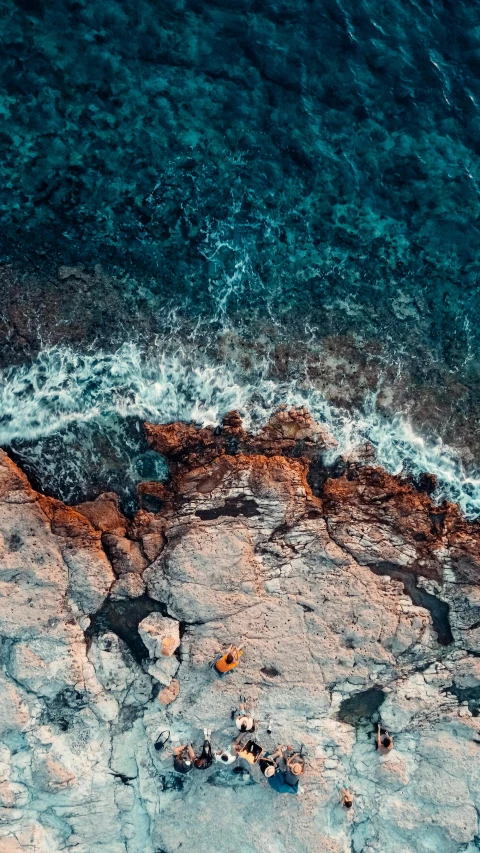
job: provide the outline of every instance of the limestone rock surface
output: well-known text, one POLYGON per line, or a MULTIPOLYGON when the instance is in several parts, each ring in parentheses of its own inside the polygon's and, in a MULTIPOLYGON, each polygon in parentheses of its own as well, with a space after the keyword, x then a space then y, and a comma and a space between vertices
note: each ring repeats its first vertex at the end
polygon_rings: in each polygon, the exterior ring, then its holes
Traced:
POLYGON ((170 457, 171 482, 159 486, 160 512, 141 510, 133 520, 124 519, 112 494, 73 509, 37 494, 5 453, 0 458, 0 691, 0 853, 53 853, 71 849, 79 853, 212 853, 239 853, 318 853, 474 853, 479 847, 480 778, 477 769, 480 744, 480 530, 451 505, 436 506, 420 484, 388 475, 361 454, 332 471, 322 459, 333 443, 305 412, 280 412, 259 434, 249 437, 235 412, 216 430, 198 430, 191 425, 145 426, 150 445, 170 457), (241 695, 249 698, 257 720, 256 738, 268 749, 281 742, 305 750, 307 766, 298 797, 277 795, 255 769, 238 773, 220 764, 182 776, 173 771, 170 747, 190 741, 200 750, 204 728, 211 729, 214 748, 227 748, 237 733, 231 717, 241 695), (239 667, 221 680, 210 663, 233 642, 244 647, 239 667), (382 757, 374 749, 374 731, 379 720, 394 734, 394 750, 382 757), (349 787, 355 798, 351 813, 340 808, 339 787, 349 787))

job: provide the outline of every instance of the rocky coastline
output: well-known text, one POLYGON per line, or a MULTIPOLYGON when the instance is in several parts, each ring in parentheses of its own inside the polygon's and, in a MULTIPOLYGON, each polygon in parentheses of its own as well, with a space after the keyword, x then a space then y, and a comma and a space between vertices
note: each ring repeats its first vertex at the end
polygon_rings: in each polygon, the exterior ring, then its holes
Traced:
POLYGON ((144 425, 148 445, 169 460, 170 482, 140 485, 141 511, 128 520, 112 492, 72 508, 38 493, 6 453, 0 455, 0 640, 2 699, 0 706, 0 853, 101 853, 239 852, 346 853, 474 853, 479 847, 480 777, 478 771, 480 691, 480 526, 465 520, 454 504, 435 505, 430 496, 435 485, 429 475, 416 482, 390 475, 376 465, 369 445, 330 466, 324 461, 334 439, 303 410, 279 411, 255 436, 246 432, 237 412, 227 414, 221 427, 201 429, 189 424, 144 425), (212 730, 213 745, 223 749, 236 735, 230 718, 241 694, 249 696, 256 709, 259 742, 268 748, 286 742, 306 750, 307 770, 299 797, 278 796, 254 773, 216 766, 183 778, 172 770, 171 747, 186 742, 200 743, 204 726, 212 730), (220 681, 210 663, 230 642, 243 643, 245 653, 237 669, 220 681), (374 751, 375 725, 380 719, 394 735, 394 750, 384 757, 374 751), (349 814, 339 806, 339 787, 347 785, 356 797, 349 814), (171 736, 163 751, 154 746, 164 730, 171 736))
POLYGON ((432 441, 439 438, 454 450, 469 471, 479 467, 480 443, 478 430, 480 390, 477 365, 472 356, 458 354, 453 364, 432 347, 427 325, 421 320, 428 312, 424 303, 412 306, 407 295, 399 292, 380 322, 392 341, 400 323, 405 338, 399 362, 398 341, 393 350, 388 342, 360 324, 343 329, 326 327, 323 313, 314 340, 306 333, 304 314, 290 317, 287 324, 262 316, 246 319, 240 310, 225 327, 224 317, 216 325, 211 317, 160 304, 142 280, 137 281, 128 274, 108 273, 99 263, 92 267, 49 262, 47 269, 0 263, 0 287, 5 300, 0 320, 0 370, 6 373, 16 366, 33 363, 45 349, 63 347, 80 354, 100 349, 113 354, 128 340, 136 341, 147 359, 154 356, 159 338, 167 351, 170 339, 180 344, 187 361, 201 349, 212 364, 221 364, 248 381, 255 382, 256 365, 268 365, 268 376, 276 383, 290 382, 298 377, 299 365, 311 384, 330 405, 354 414, 363 411, 369 397, 375 397, 375 407, 388 421, 403 413, 415 431, 432 441), (404 306, 403 314, 396 302, 404 306))

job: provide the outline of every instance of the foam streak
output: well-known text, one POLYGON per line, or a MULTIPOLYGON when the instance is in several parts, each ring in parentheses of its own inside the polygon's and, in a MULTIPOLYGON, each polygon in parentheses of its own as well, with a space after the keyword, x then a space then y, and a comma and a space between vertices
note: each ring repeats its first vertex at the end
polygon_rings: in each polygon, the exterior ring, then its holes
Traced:
POLYGON ((428 442, 414 430, 408 420, 399 415, 388 422, 377 410, 375 394, 368 398, 362 412, 346 413, 329 405, 313 385, 303 378, 301 391, 293 382, 280 384, 272 381, 266 373, 250 382, 225 365, 213 365, 197 353, 189 358, 181 349, 175 353, 160 352, 155 358, 146 359, 137 345, 125 344, 115 353, 100 352, 81 354, 66 348, 46 348, 31 365, 12 368, 0 375, 0 445, 7 446, 20 442, 42 441, 50 436, 63 436, 65 445, 77 444, 76 454, 82 454, 82 441, 77 440, 87 424, 96 424, 112 442, 119 424, 136 419, 160 423, 177 420, 192 421, 200 425, 217 424, 229 409, 239 409, 250 429, 264 421, 281 404, 308 407, 315 418, 325 423, 339 443, 339 453, 347 453, 358 444, 368 439, 375 447, 379 464, 392 473, 398 473, 406 468, 414 473, 431 472, 439 479, 438 500, 445 496, 457 502, 467 517, 480 516, 480 477, 474 472, 467 472, 458 456, 440 441, 428 442), (78 438, 72 443, 72 431, 78 438))

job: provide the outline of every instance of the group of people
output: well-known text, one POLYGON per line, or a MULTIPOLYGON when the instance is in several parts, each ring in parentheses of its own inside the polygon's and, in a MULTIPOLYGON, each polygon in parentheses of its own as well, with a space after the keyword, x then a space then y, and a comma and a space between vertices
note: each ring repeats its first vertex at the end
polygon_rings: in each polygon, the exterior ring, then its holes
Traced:
MULTIPOLYGON (((279 745, 271 752, 263 748, 255 739, 256 722, 248 700, 244 697, 240 697, 239 706, 231 713, 239 733, 228 749, 214 751, 211 742, 211 731, 204 729, 204 739, 201 752, 197 756, 191 744, 176 747, 173 751, 174 770, 185 775, 193 769, 208 769, 215 761, 226 765, 235 764, 235 770, 241 771, 243 762, 249 765, 258 767, 260 774, 277 793, 299 794, 299 782, 305 771, 305 760, 302 749, 295 751, 291 746, 279 745)), ((226 652, 214 661, 213 666, 218 676, 222 678, 237 666, 243 653, 242 648, 231 645, 226 652)), ((393 738, 385 728, 377 724, 375 746, 381 756, 387 754, 393 747, 393 738)), ((353 795, 347 788, 340 788, 340 802, 347 811, 353 807, 353 795)), ((271 732, 269 723, 267 733, 271 732)))
POLYGON ((305 760, 301 750, 296 752, 289 746, 278 745, 271 753, 259 744, 254 736, 256 729, 256 722, 246 698, 241 696, 238 709, 233 712, 236 727, 239 733, 228 749, 214 751, 211 742, 211 731, 204 729, 204 738, 201 753, 197 756, 191 744, 176 747, 173 751, 174 769, 183 775, 194 769, 208 769, 215 761, 227 765, 235 763, 237 768, 242 769, 242 761, 251 766, 258 766, 260 773, 277 793, 298 793, 299 780, 305 770, 305 760))

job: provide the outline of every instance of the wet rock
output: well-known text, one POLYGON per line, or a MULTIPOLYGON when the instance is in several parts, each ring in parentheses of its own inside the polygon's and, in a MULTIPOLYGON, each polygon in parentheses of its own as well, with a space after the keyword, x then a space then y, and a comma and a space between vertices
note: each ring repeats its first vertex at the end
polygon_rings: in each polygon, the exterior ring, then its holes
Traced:
POLYGON ((127 521, 119 509, 119 501, 118 496, 114 493, 105 493, 100 495, 93 501, 85 502, 76 506, 76 510, 84 515, 91 523, 95 528, 103 533, 107 532, 121 536, 125 534, 127 521))
POLYGON ((271 417, 268 423, 260 432, 260 440, 264 443, 269 441, 278 442, 282 445, 286 441, 298 442, 303 441, 315 444, 324 449, 330 449, 335 447, 337 443, 324 426, 315 422, 309 412, 305 409, 289 410, 284 409, 279 411, 271 417))
POLYGON ((339 719, 351 725, 357 725, 361 719, 372 720, 379 710, 385 698, 385 692, 374 687, 358 693, 355 693, 342 701, 340 707, 338 714, 339 719))
POLYGON ((230 412, 224 417, 222 428, 210 428, 198 429, 193 424, 175 423, 164 426, 157 426, 147 423, 144 428, 147 440, 153 449, 166 456, 173 464, 173 470, 184 465, 191 467, 202 464, 202 460, 210 462, 218 456, 244 454, 281 455, 311 457, 323 449, 328 449, 337 446, 335 441, 322 424, 315 423, 307 410, 301 409, 280 410, 273 416, 258 435, 250 434, 244 430, 239 412, 230 412))

